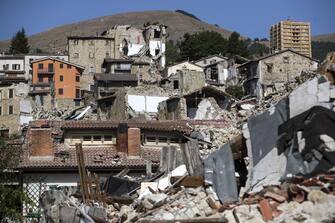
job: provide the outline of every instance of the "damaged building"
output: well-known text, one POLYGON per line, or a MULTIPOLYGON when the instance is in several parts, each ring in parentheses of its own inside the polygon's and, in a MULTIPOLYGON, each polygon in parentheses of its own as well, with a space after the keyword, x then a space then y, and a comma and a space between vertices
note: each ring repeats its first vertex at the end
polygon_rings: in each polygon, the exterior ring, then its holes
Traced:
POLYGON ((165 101, 159 103, 159 114, 158 116, 159 120, 173 120, 196 119, 222 119, 221 111, 228 110, 232 99, 230 95, 223 91, 211 86, 206 86, 199 89, 184 95, 178 96, 173 96, 169 98, 165 101))
POLYGON ((295 77, 300 76, 302 72, 309 72, 316 71, 318 65, 318 61, 289 49, 288 49, 254 60, 250 61, 239 66, 239 71, 240 75, 244 77, 244 86, 246 93, 252 96, 257 96, 258 100, 266 96, 283 88, 286 83, 294 81, 295 77))

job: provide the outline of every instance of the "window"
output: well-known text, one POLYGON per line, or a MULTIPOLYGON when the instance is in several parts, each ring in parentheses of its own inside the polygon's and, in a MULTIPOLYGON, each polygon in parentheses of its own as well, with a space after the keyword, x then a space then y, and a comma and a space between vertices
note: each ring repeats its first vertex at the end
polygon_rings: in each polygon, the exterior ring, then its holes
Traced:
POLYGON ((8 70, 9 68, 9 64, 4 64, 3 66, 3 70, 8 70))
POLYGON ((33 74, 33 70, 31 69, 29 69, 29 74, 32 75, 33 74))
POLYGON ((78 40, 74 40, 73 43, 74 41, 74 45, 78 45, 78 40))
POLYGON ((94 53, 90 52, 89 53, 89 58, 94 58, 94 53))
POLYGON ((177 138, 171 138, 170 141, 170 143, 179 143, 179 139, 177 138))
POLYGON ((2 107, 0 105, 0 117, 2 114, 2 107))
POLYGON ((116 69, 121 69, 121 64, 116 64, 116 69))
POLYGON ((283 57, 283 63, 284 63, 288 64, 289 62, 289 58, 290 57, 287 56, 283 57))
POLYGON ((83 141, 87 142, 91 142, 91 136, 83 136, 83 141))
POLYGON ((53 72, 54 70, 53 64, 51 63, 49 63, 48 66, 48 70, 49 72, 53 72))
POLYGON ((13 114, 13 106, 11 105, 10 104, 8 114, 11 115, 13 114))
POLYGON ((39 63, 38 65, 38 69, 41 69, 39 70, 43 69, 43 63, 39 63))
POLYGON ((174 80, 173 83, 173 89, 179 89, 179 81, 178 80, 174 80))
POLYGON ((43 82, 43 77, 42 76, 38 76, 38 80, 39 82, 43 82))
POLYGON ((104 138, 104 142, 111 142, 112 140, 112 136, 110 135, 105 135, 104 138))
POLYGON ((69 64, 67 65, 67 69, 71 69, 72 66, 69 64))
POLYGON ((158 141, 161 142, 167 142, 167 138, 163 137, 159 137, 158 141))
POLYGON ((73 56, 73 58, 79 58, 79 53, 74 53, 73 56))
POLYGON ((59 88, 58 90, 58 94, 61 95, 63 95, 63 88, 59 88))
POLYGON ((267 72, 272 73, 273 69, 273 64, 266 64, 267 68, 267 72))
POLYGON ((76 75, 76 82, 80 82, 80 76, 78 75, 76 75))
POLYGON ((97 142, 101 142, 102 137, 100 136, 93 136, 93 141, 97 142))
POLYGON ((12 70, 20 70, 20 64, 12 64, 12 70))
POLYGON ((109 52, 106 52, 106 57, 110 57, 109 54, 109 52))
POLYGON ((147 141, 150 142, 156 142, 156 137, 147 137, 147 141))
POLYGON ((9 89, 9 98, 13 98, 14 90, 13 89, 9 89))
POLYGON ((94 41, 92 40, 90 40, 89 43, 89 45, 94 45, 94 41))
POLYGON ((62 70, 63 66, 63 63, 60 63, 60 67, 62 70))
POLYGON ((105 45, 110 45, 110 40, 106 40, 105 45))
POLYGON ((76 98, 80 98, 80 89, 76 89, 76 98))
POLYGON ((59 79, 60 77, 60 82, 63 82, 63 75, 60 75, 59 79))
POLYGON ((2 99, 2 91, 0 89, 0 99, 2 99))

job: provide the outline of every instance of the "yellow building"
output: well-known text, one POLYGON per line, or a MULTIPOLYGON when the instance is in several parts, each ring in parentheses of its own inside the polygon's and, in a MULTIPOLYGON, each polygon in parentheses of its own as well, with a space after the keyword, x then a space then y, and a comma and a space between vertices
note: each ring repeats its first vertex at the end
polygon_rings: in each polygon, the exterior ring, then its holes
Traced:
POLYGON ((270 48, 273 53, 277 51, 285 50, 286 49, 290 49, 300 53, 309 57, 312 57, 311 48, 310 22, 298 22, 287 20, 284 21, 281 21, 277 24, 271 26, 270 31, 270 48))

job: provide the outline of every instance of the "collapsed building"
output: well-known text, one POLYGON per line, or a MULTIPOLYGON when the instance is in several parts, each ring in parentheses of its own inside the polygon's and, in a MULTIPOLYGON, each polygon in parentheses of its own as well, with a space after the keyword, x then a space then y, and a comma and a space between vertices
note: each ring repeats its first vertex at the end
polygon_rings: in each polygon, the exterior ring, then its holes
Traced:
POLYGON ((232 99, 230 95, 223 91, 214 87, 210 86, 206 86, 199 89, 184 95, 178 96, 173 96, 164 101, 159 104, 159 120, 174 120, 197 119, 221 119, 225 118, 219 115, 230 107, 232 99))
POLYGON ((86 37, 80 36, 72 36, 68 37, 68 45, 69 61, 85 67, 83 74, 83 79, 87 82, 85 90, 92 90, 94 80, 93 79, 93 73, 105 73, 105 68, 103 64, 110 59, 121 59, 132 60, 132 73, 136 74, 142 81, 155 81, 159 75, 159 71, 165 67, 165 40, 167 35, 166 30, 166 26, 162 25, 148 25, 143 28, 139 28, 129 25, 118 25, 105 31, 100 36, 90 36, 86 37), (141 71, 145 68, 145 72, 141 71), (150 64, 150 70, 148 67, 150 64))

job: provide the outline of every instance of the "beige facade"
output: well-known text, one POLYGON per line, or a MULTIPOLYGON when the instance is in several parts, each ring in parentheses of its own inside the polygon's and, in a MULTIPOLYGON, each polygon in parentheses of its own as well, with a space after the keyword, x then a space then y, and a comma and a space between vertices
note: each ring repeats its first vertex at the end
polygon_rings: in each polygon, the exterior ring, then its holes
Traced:
POLYGON ((311 30, 309 22, 298 22, 286 20, 287 21, 282 21, 270 27, 270 48, 272 52, 288 49, 291 49, 295 51, 310 57, 312 56, 311 47, 311 30))
POLYGON ((98 36, 96 37, 68 37, 68 44, 69 62, 71 62, 85 67, 84 73, 102 73, 102 64, 105 58, 108 57, 114 58, 116 53, 115 50, 114 38, 104 37, 98 36))

